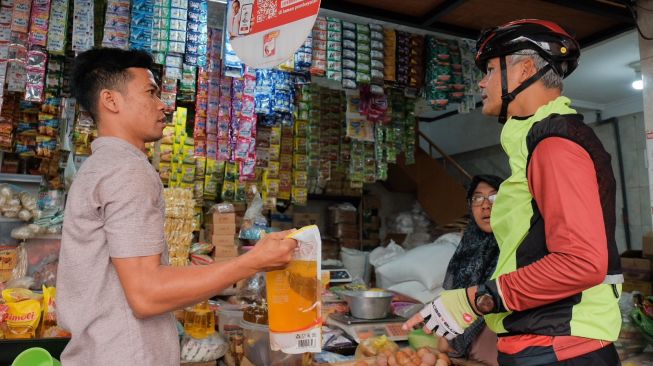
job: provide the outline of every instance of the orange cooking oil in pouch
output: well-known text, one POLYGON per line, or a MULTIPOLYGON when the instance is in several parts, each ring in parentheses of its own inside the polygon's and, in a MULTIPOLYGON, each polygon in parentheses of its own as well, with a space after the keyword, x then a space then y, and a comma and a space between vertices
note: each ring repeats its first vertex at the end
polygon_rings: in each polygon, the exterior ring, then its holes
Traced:
POLYGON ((273 351, 280 351, 290 354, 298 354, 308 352, 321 352, 321 293, 320 289, 321 267, 321 240, 319 230, 316 225, 310 225, 293 232, 288 237, 298 241, 298 246, 289 265, 283 270, 267 272, 266 277, 269 328, 270 332, 270 346, 273 351))

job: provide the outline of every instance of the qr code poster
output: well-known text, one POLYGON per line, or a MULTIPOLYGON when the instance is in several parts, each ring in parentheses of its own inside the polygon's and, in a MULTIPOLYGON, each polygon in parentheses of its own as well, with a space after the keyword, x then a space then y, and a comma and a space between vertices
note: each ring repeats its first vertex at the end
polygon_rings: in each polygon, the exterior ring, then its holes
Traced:
POLYGON ((227 11, 226 27, 229 40, 238 57, 247 65, 254 68, 272 68, 282 63, 292 56, 304 42, 310 33, 320 8, 320 0, 229 0, 227 11))

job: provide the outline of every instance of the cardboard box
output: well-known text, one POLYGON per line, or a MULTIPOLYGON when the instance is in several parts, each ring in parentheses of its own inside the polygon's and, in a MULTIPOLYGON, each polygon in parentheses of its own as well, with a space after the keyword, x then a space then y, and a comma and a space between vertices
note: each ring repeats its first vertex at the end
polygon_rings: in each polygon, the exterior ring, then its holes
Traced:
POLYGON ((363 238, 368 239, 375 240, 379 240, 380 238, 380 233, 377 231, 368 230, 364 230, 363 234, 363 238))
POLYGON ((365 251, 371 250, 379 246, 380 244, 380 240, 374 240, 366 239, 362 241, 362 246, 365 251))
POLYGON ((341 258, 339 258, 340 250, 340 245, 333 247, 322 247, 322 258, 323 260, 328 259, 333 259, 337 260, 341 258))
POLYGON ((380 209, 381 207, 381 200, 380 196, 376 195, 366 195, 364 196, 363 197, 363 205, 364 209, 368 210, 373 209, 380 209))
POLYGON ((270 225, 272 228, 276 228, 280 230, 280 231, 289 230, 293 228, 295 228, 294 227, 293 223, 288 221, 272 220, 270 225))
POLYGON ((354 224, 349 224, 341 223, 330 226, 328 231, 330 235, 337 238, 346 239, 359 239, 359 231, 358 226, 354 224))
POLYGON ((364 222, 363 227, 365 229, 373 230, 374 231, 378 231, 380 228, 380 221, 378 217, 379 216, 375 216, 370 219, 370 222, 364 222))
POLYGON ((229 235, 233 237, 236 233, 236 226, 235 221, 234 223, 222 224, 216 224, 212 225, 212 227, 213 231, 211 236, 216 235, 229 235))
POLYGON ((330 223, 333 224, 345 223, 346 224, 356 224, 358 215, 357 211, 340 209, 333 207, 329 207, 329 213, 330 223))
POLYGON ((226 224, 235 224, 236 222, 236 214, 234 213, 214 213, 213 216, 213 225, 226 224))
POLYGON ((214 249, 214 258, 230 258, 237 257, 238 255, 238 247, 234 245, 230 246, 216 246, 214 249))
POLYGON ((361 249, 361 241, 357 239, 342 239, 340 242, 341 247, 343 247, 353 249, 361 249))
POLYGON ((341 196, 343 192, 342 189, 343 188, 335 188, 327 187, 326 190, 326 195, 331 196, 341 196))
POLYGON ((622 292, 628 292, 639 291, 642 295, 647 296, 652 294, 653 287, 650 281, 626 280, 625 281, 622 288, 622 292))
POLYGON ((342 195, 344 196, 351 197, 360 197, 362 194, 362 188, 355 188, 347 187, 343 187, 342 191, 342 195))
POLYGON ((317 213, 295 213, 293 216, 293 220, 292 224, 294 228, 300 228, 306 226, 313 225, 317 225, 320 219, 321 214, 317 213))
POLYGON ((621 264, 624 278, 628 280, 647 281, 651 279, 651 260, 647 258, 642 258, 642 251, 634 250, 630 250, 621 254, 621 264))
POLYGON ((204 237, 206 240, 210 240, 214 233, 213 232, 213 226, 212 222, 210 223, 205 223, 204 226, 204 237))
POLYGON ((653 231, 648 231, 650 232, 645 233, 642 238, 642 247, 643 257, 653 257, 653 231))
POLYGON ((384 245, 385 245, 389 244, 392 239, 396 244, 401 245, 402 245, 405 240, 407 236, 407 234, 401 233, 387 233, 384 240, 384 245))
POLYGON ((235 246, 237 242, 236 239, 235 235, 231 234, 233 235, 213 235, 211 238, 211 243, 216 247, 224 247, 235 246))

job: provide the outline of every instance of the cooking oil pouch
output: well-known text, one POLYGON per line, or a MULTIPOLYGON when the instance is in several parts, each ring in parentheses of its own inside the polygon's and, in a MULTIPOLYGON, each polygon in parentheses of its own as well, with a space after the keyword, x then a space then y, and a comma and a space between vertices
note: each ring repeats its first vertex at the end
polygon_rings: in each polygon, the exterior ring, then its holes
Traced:
POLYGON ((8 303, 8 312, 6 321, 8 330, 5 336, 8 339, 28 339, 35 338, 37 326, 38 326, 41 314, 41 305, 40 301, 31 299, 18 302, 8 303))
POLYGON ((41 321, 40 336, 42 338, 50 338, 69 337, 71 333, 69 333, 57 325, 56 306, 56 287, 51 287, 43 286, 43 304, 42 302, 43 313, 41 321))
POLYGON ((40 295, 35 293, 28 289, 24 288, 10 288, 2 290, 2 297, 5 303, 13 303, 31 299, 37 300, 42 299, 40 295))
POLYGON ((321 267, 321 240, 319 230, 316 225, 310 225, 293 232, 288 237, 298 241, 298 246, 289 265, 283 270, 267 272, 266 277, 269 328, 270 332, 270 346, 273 351, 281 351, 288 354, 298 354, 308 352, 321 352, 321 293, 320 289, 321 267))

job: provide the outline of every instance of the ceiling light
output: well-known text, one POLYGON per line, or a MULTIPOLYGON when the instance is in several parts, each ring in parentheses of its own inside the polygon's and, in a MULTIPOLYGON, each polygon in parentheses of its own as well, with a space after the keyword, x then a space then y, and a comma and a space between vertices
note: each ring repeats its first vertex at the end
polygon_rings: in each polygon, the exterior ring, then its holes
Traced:
POLYGON ((628 64, 629 65, 627 66, 634 70, 635 76, 634 80, 631 85, 633 89, 638 90, 643 90, 644 85, 642 76, 641 71, 641 65, 639 61, 635 61, 628 64))

